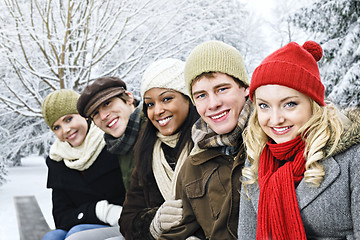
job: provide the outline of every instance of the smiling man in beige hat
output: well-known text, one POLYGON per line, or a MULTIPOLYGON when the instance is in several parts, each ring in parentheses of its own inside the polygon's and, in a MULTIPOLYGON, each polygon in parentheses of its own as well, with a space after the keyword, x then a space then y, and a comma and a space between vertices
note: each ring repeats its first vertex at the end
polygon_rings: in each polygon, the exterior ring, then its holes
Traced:
POLYGON ((159 239, 186 239, 190 236, 196 236, 202 239, 237 239, 238 213, 240 196, 239 195, 241 170, 245 159, 245 152, 242 145, 242 133, 247 124, 251 109, 251 103, 248 99, 248 78, 241 54, 236 48, 219 41, 209 41, 201 44, 193 49, 186 61, 185 70, 185 82, 191 97, 201 118, 195 123, 192 129, 192 138, 194 142, 194 148, 185 162, 179 174, 176 190, 176 199, 182 199, 183 205, 183 219, 181 223, 163 234, 159 239))

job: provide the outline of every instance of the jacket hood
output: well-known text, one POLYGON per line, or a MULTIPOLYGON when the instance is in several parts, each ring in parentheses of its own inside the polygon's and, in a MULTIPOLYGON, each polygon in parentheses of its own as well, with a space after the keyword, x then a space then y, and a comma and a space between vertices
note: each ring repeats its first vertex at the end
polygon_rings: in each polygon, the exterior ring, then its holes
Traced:
POLYGON ((350 148, 354 145, 360 143, 360 109, 356 108, 358 109, 347 109, 343 112, 344 116, 343 120, 344 126, 344 131, 341 136, 340 140, 335 150, 331 155, 333 156, 346 151, 346 150, 350 148))

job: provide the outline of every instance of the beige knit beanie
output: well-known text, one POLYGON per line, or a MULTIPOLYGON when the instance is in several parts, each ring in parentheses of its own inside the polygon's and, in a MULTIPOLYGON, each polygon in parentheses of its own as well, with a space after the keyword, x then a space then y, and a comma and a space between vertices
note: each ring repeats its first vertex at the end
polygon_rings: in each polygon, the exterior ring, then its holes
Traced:
POLYGON ((55 122, 61 117, 68 114, 78 114, 77 107, 77 101, 79 97, 79 94, 72 90, 68 89, 60 89, 62 90, 57 90, 49 94, 44 100, 42 104, 42 114, 45 121, 47 125, 51 128, 55 122))
POLYGON ((185 83, 191 96, 191 85, 193 80, 198 76, 203 73, 210 72, 220 72, 225 73, 238 79, 248 86, 249 84, 247 73, 246 69, 244 65, 242 55, 238 50, 231 46, 220 41, 211 40, 203 43, 195 47, 187 58, 184 72, 185 78, 185 83))
POLYGON ((144 99, 144 95, 146 91, 150 90, 152 88, 163 88, 172 89, 177 91, 189 97, 189 94, 185 85, 184 76, 184 69, 185 63, 179 59, 166 58, 153 62, 144 72, 141 84, 140 91, 142 99, 144 99))

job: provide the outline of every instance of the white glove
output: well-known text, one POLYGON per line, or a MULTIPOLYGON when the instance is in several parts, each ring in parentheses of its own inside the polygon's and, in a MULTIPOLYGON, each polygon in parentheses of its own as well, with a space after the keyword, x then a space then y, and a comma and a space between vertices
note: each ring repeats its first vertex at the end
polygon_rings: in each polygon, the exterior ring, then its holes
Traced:
POLYGON ((172 227, 179 224, 182 218, 183 211, 182 204, 182 200, 180 199, 178 200, 169 200, 164 202, 157 211, 150 225, 150 232, 155 239, 158 239, 162 232, 166 230, 168 230, 172 227))
POLYGON ((118 220, 119 220, 122 209, 122 206, 111 204, 109 204, 107 200, 103 200, 98 202, 97 203, 95 209, 96 215, 98 218, 100 220, 112 226, 118 226, 118 220))
POLYGON ((201 239, 195 236, 189 236, 191 237, 187 237, 186 240, 201 240, 201 239))

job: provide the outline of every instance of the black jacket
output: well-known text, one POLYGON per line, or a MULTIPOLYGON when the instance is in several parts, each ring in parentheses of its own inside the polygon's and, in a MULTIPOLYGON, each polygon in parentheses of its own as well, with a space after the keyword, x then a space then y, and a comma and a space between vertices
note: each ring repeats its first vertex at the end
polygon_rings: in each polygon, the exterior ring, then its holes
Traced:
POLYGON ((120 168, 117 160, 117 156, 108 152, 105 147, 92 165, 84 171, 80 171, 68 168, 63 161, 57 162, 47 157, 46 162, 48 169, 48 175, 47 188, 52 188, 53 216, 56 228, 61 229, 68 230, 72 227, 79 224, 105 224, 96 217, 95 208, 97 202, 101 200, 106 200, 110 203, 118 205, 122 205, 125 197, 125 190, 120 168))

